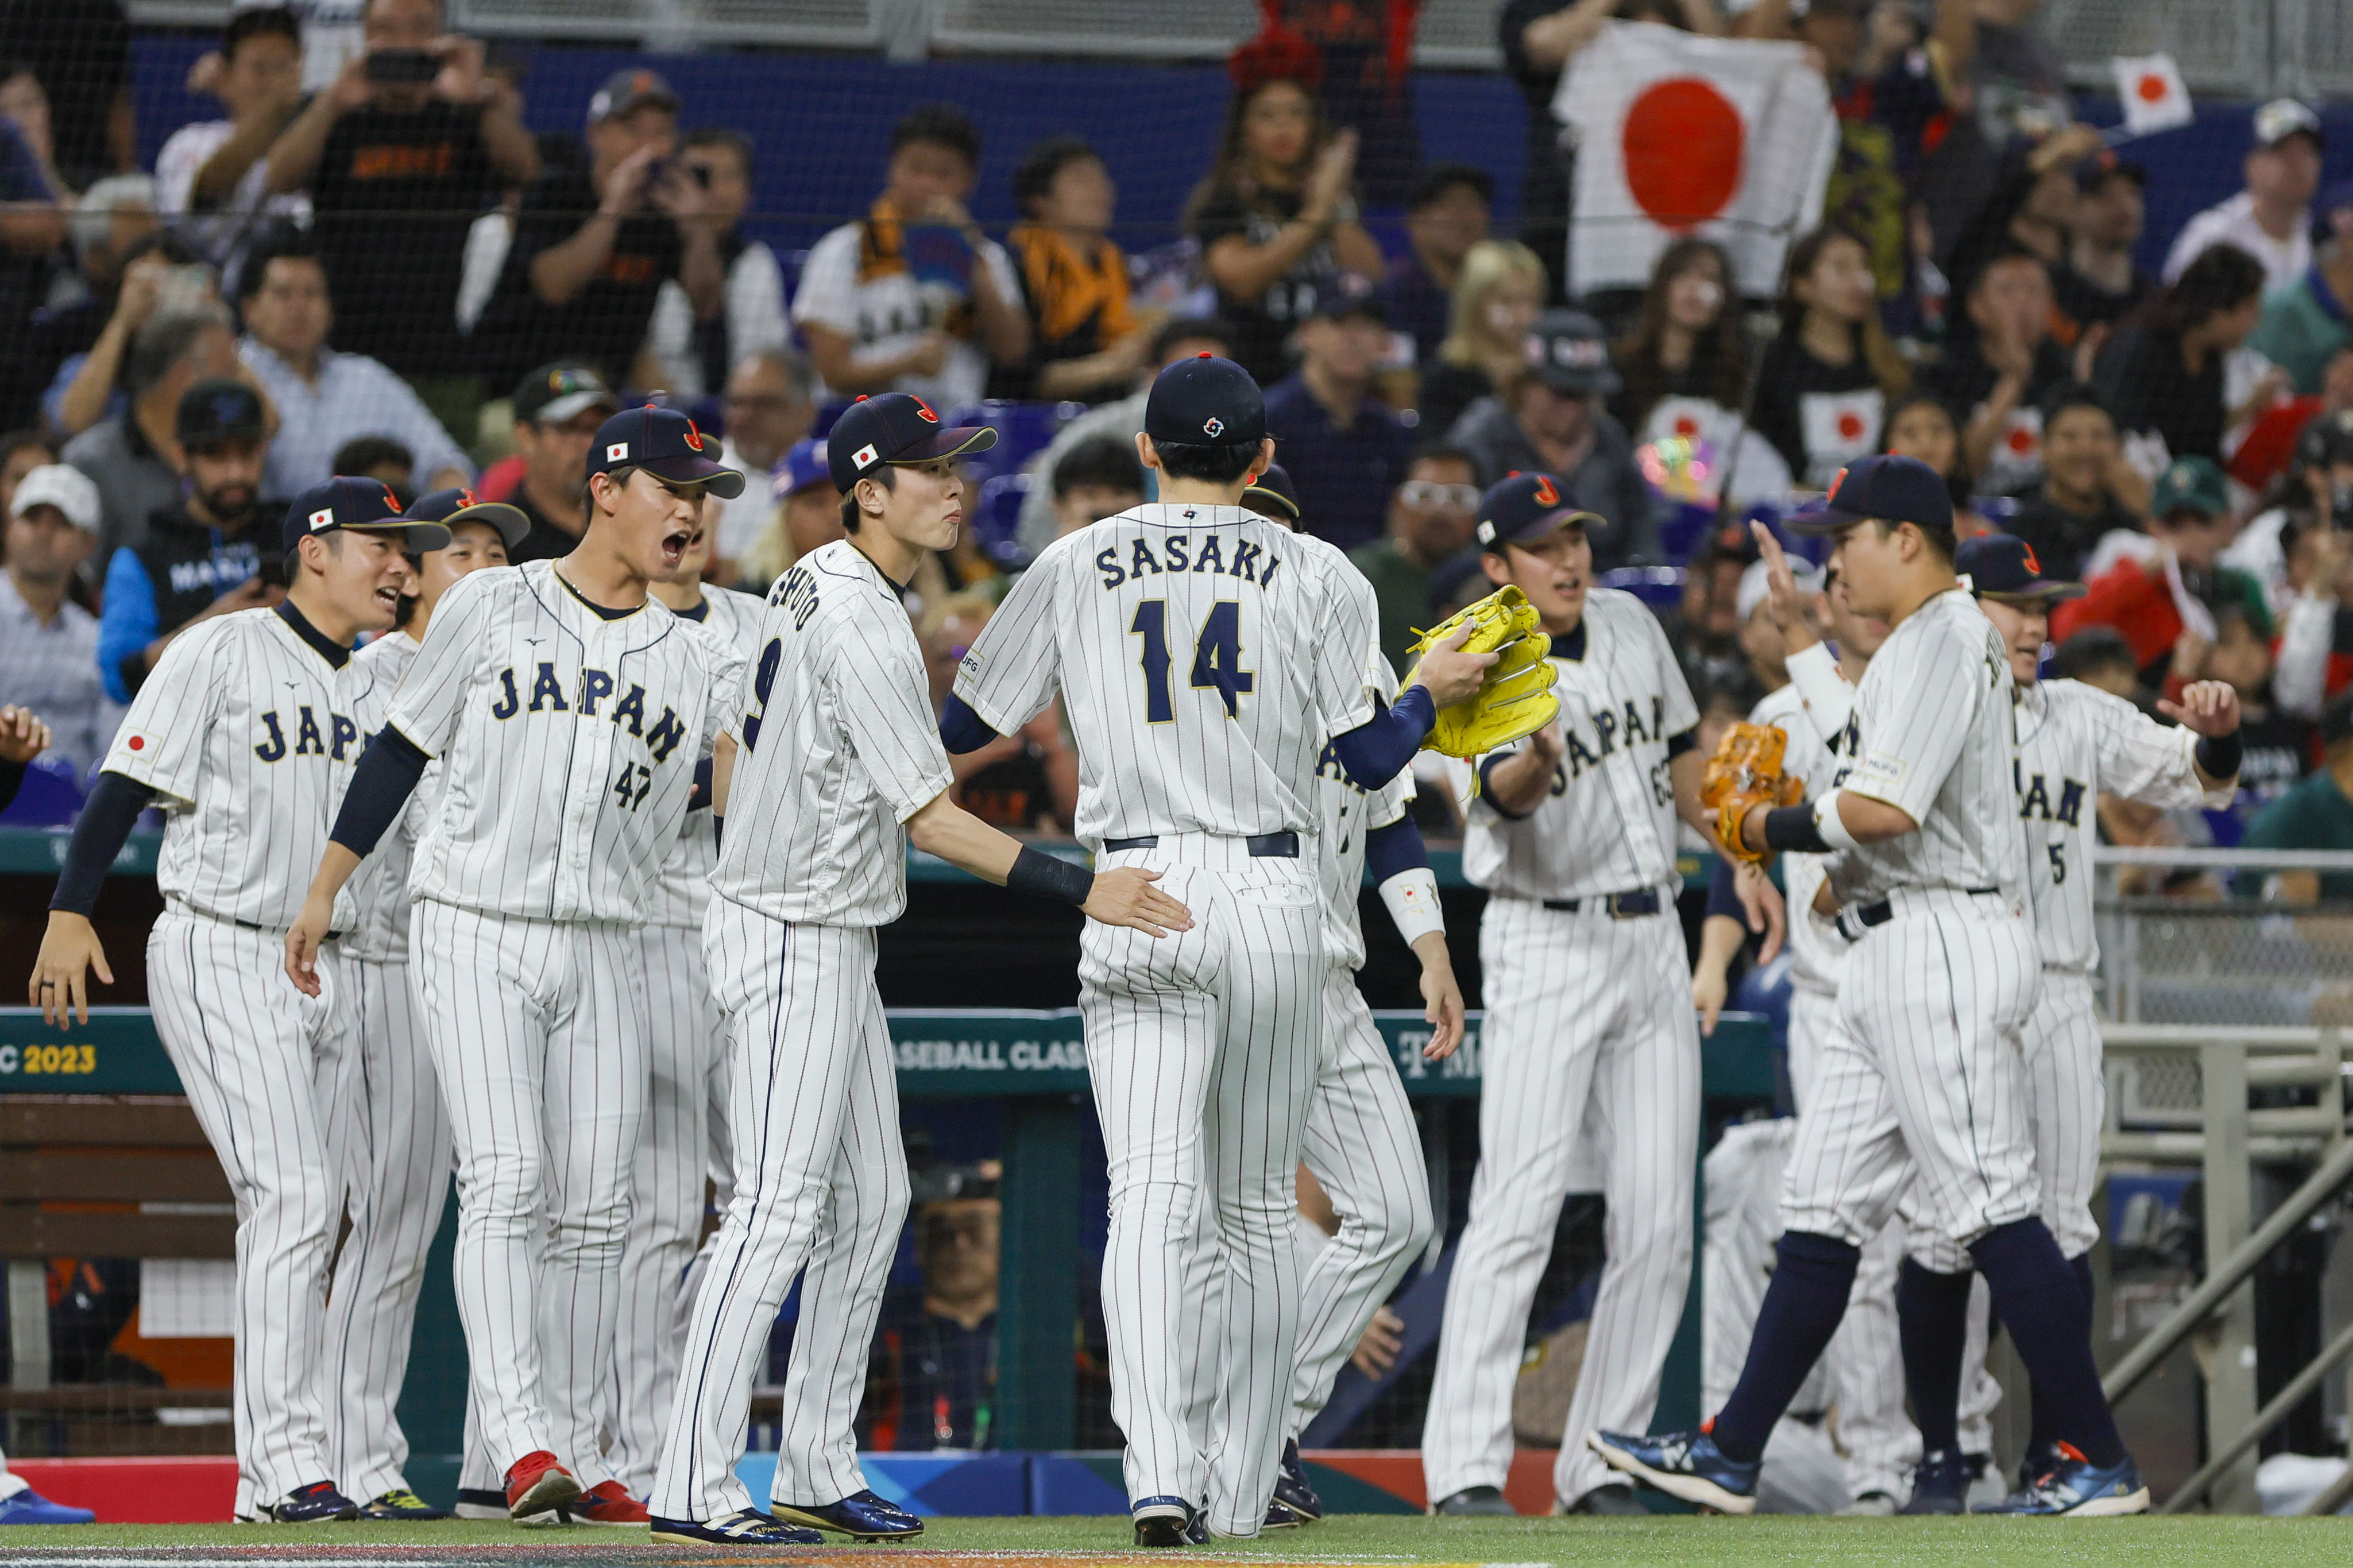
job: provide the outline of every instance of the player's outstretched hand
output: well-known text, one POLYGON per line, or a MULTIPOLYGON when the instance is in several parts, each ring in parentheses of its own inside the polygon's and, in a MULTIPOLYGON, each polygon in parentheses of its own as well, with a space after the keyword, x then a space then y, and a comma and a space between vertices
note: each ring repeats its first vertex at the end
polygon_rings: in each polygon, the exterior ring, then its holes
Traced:
POLYGON ((1464 1034, 1465 1004, 1444 945, 1443 931, 1428 933, 1414 944, 1424 959, 1419 984, 1426 1005, 1424 1016, 1434 1031, 1421 1051, 1426 1060, 1438 1061, 1449 1058, 1459 1048, 1464 1034), (1435 943, 1439 951, 1435 958, 1423 951, 1425 943, 1435 943))
POLYGON ((1187 907, 1151 885, 1162 872, 1132 866, 1098 873, 1082 910, 1087 916, 1103 923, 1136 929, 1156 938, 1190 930, 1193 924, 1187 907))
POLYGON ((1477 696, 1488 670, 1501 656, 1493 652, 1466 653, 1461 647, 1476 628, 1476 622, 1467 621, 1446 637, 1427 648, 1415 672, 1413 681, 1429 690, 1434 708, 1449 708, 1477 696))
POLYGON ((1780 950, 1787 932, 1786 905, 1781 894, 1758 865, 1743 863, 1736 871, 1736 893, 1742 906, 1750 931, 1764 935, 1757 961, 1760 965, 1771 962, 1780 950))
POLYGON ((0 761, 17 763, 29 763, 51 743, 50 728, 29 710, 13 704, 0 708, 0 761))
POLYGON ((1794 653, 1820 640, 1809 617, 1806 595, 1798 588, 1792 570, 1777 537, 1766 524, 1752 521, 1750 527, 1766 567, 1768 599, 1774 621, 1783 634, 1788 653, 1794 653))
POLYGON ((2185 687, 2179 702, 2161 699, 2157 705, 2159 711, 2201 737, 2218 737, 2234 732, 2240 727, 2241 714, 2235 689, 2226 682, 2216 680, 2200 680, 2185 687))
POLYGON ((307 898, 295 923, 287 933, 285 971, 295 986, 307 996, 319 996, 321 989, 314 964, 319 947, 333 923, 332 898, 322 899, 314 894, 307 898))
POLYGON ((91 971, 107 985, 115 984, 100 940, 88 918, 65 910, 51 910, 28 984, 28 1003, 41 1009, 46 1024, 60 1027, 70 1022, 87 1024, 89 1016, 88 978, 91 971))

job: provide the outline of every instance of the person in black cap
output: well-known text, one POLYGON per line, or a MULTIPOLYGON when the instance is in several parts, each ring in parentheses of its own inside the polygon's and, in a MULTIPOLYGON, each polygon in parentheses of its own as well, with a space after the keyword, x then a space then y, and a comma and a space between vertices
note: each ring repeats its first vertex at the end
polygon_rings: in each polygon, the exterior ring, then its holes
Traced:
MULTIPOLYGON (((332 810, 392 693, 378 673, 352 657, 357 636, 390 627, 409 571, 403 550, 435 551, 448 539, 440 525, 408 521, 380 483, 342 477, 306 491, 290 507, 270 544, 290 584, 282 603, 216 616, 170 644, 129 709, 69 847, 28 990, 52 1025, 87 1017, 88 973, 113 981, 90 915, 107 874, 142 809, 160 805, 166 819, 157 881, 166 901, 146 947, 156 1029, 237 1195, 237 1516, 284 1523, 357 1517, 358 1503, 340 1491, 328 1435, 333 1399, 322 1353, 326 1272, 344 1209, 340 1068, 355 1026, 356 1002, 340 951, 330 946, 305 998, 266 981, 301 902, 304 871, 324 847, 332 810)), ((338 932, 356 917, 357 898, 328 912, 338 932)))
POLYGON ((529 525, 526 535, 511 548, 513 563, 568 554, 586 528, 587 517, 579 482, 596 429, 620 408, 619 399, 596 368, 579 360, 561 359, 526 372, 512 393, 516 449, 523 464, 522 479, 506 499, 523 512, 529 525))
MULTIPOLYGON (((1951 499, 1940 477, 1915 458, 1874 455, 1839 474, 1823 510, 1791 526, 1836 536, 1831 561, 1854 610, 1893 626, 1843 715, 1810 701, 1810 716, 1823 734, 1848 729, 1851 763, 1840 784, 1805 805, 1750 806, 1719 831, 1747 859, 1787 848, 1835 856, 1815 908, 1852 942, 1840 995, 1841 1021, 1815 1073, 1817 1105, 1800 1121, 1790 1161, 1778 1257, 1738 1385, 1705 1427, 1651 1436, 1597 1431, 1587 1439, 1609 1465, 1682 1498, 1737 1514, 1753 1511, 1764 1443, 1844 1316, 1863 1243, 1878 1234, 1908 1188, 1915 1258, 1926 1248, 1957 1251, 1983 1276, 2037 1391, 2053 1458, 1998 1511, 2049 1517, 2145 1512, 2149 1499, 2105 1398, 2090 1346, 2091 1301, 2041 1212, 2033 1117, 2021 1055, 2042 968, 2028 904, 2030 871, 2019 822, 2017 692, 2009 647, 1961 586, 1955 571, 1951 499)), ((1949 1423, 1958 1357, 1934 1369, 1910 1353, 1925 1335, 1958 1337, 1966 1320, 1970 1276, 1916 1269, 1899 1294, 1911 1390, 1926 1453, 1915 1475, 1913 1511, 1962 1512, 1972 1471, 1949 1423)), ((1768 563, 1782 557, 1757 529, 1768 563)))
POLYGON ((1588 532, 1597 573, 1660 556, 1652 496, 1633 460, 1631 441, 1603 405, 1621 385, 1599 322, 1580 311, 1549 310, 1538 316, 1524 340, 1527 375, 1469 406, 1445 440, 1471 456, 1482 484, 1491 488, 1514 473, 1550 473, 1573 507, 1594 515, 1588 532))
POLYGON ((687 560, 708 492, 733 497, 744 484, 686 415, 649 405, 617 413, 596 431, 584 470, 588 528, 564 557, 472 574, 446 592, 339 813, 285 948, 285 971, 305 993, 340 890, 406 808, 429 762, 438 757, 447 781, 410 877, 414 979, 461 1175, 457 1274, 485 1453, 503 1478, 510 1517, 543 1522, 559 1507, 595 1523, 643 1524, 649 1516, 612 1474, 606 1450, 622 1244, 651 1065, 635 934, 694 800, 706 755, 716 773, 725 723, 736 716, 742 662, 731 649, 682 626, 649 590, 687 560), (577 1176, 543 1185, 549 1167, 577 1176))
POLYGON ((201 620, 276 602, 280 587, 264 580, 260 570, 275 554, 259 537, 260 486, 268 443, 263 406, 257 393, 243 382, 216 377, 196 383, 182 396, 175 419, 185 496, 177 506, 151 514, 143 543, 118 548, 108 566, 98 657, 110 693, 119 703, 130 700, 174 635, 201 620))
POLYGON ((1298 490, 1306 531, 1346 551, 1356 548, 1381 534, 1391 492, 1406 477, 1414 447, 1413 434, 1374 393, 1374 379, 1389 347, 1388 310, 1369 285, 1358 280, 1353 289, 1335 285, 1318 295, 1314 312, 1293 334, 1299 362, 1296 372, 1265 390, 1268 429, 1298 490))
POLYGON ((1128 1439, 1127 1490, 1138 1544, 1174 1547, 1207 1530, 1249 1538, 1263 1528, 1284 1447, 1300 1292, 1288 1234, 1301 1133, 1321 1037, 1317 766, 1329 754, 1368 791, 1398 774, 1428 733, 1438 708, 1474 695, 1493 656, 1461 654, 1462 632, 1432 648, 1392 709, 1378 710, 1366 676, 1377 616, 1371 586, 1337 550, 1242 507, 1245 491, 1274 457, 1259 386, 1238 363, 1205 354, 1164 368, 1148 395, 1137 455, 1160 476, 1159 499, 1055 540, 1018 580, 965 658, 940 724, 949 752, 964 753, 1019 730, 1062 691, 1082 761, 1076 831, 1106 867, 1146 868, 1197 913, 1194 929, 1161 943, 1082 933, 1082 1002, 1113 1178, 1103 1284, 1115 1405, 1128 1439), (1171 1285, 1194 1278, 1198 1205, 1215 1208, 1228 1271, 1221 1348, 1206 1353, 1233 1423, 1216 1458, 1188 1416, 1198 1395, 1165 1350, 1178 1335, 1209 1331, 1190 1320, 1212 1310, 1171 1285), (1236 1152, 1210 1194, 1200 1164, 1180 1152, 1198 1141, 1236 1152))

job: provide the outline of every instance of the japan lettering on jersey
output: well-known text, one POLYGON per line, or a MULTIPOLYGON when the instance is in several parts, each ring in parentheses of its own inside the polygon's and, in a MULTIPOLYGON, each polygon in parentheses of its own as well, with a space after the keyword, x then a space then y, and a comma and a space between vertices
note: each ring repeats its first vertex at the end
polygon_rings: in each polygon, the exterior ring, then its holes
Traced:
MULTIPOLYGON (((1781 857, 1793 983, 1822 994, 1836 994, 1848 943, 1830 927, 1810 915, 1812 901, 1829 869, 1826 856, 1789 852, 1781 857)), ((1803 699, 1794 685, 1786 685, 1763 699, 1751 712, 1750 721, 1781 730, 1787 738, 1785 771, 1801 780, 1809 802, 1837 786, 1852 755, 1858 729, 1851 713, 1845 728, 1825 742, 1808 716, 1803 699)))
MULTIPOLYGON (((103 766, 155 792, 166 818, 157 867, 158 890, 204 914, 273 930, 286 930, 297 916, 368 732, 381 726, 388 689, 371 668, 347 657, 337 666, 275 609, 253 609, 196 624, 171 642, 131 704, 103 766)), ((351 919, 357 908, 349 886, 336 902, 337 930, 351 919)))
POLYGON ((1968 890, 1994 888, 2022 912, 2026 895, 2023 840, 2015 828, 2016 688, 2000 637, 1967 592, 1957 588, 1936 595, 1900 623, 1872 661, 1857 690, 1854 717, 1860 749, 1841 787, 1896 806, 1918 825, 1916 831, 1839 854, 1831 862, 1831 882, 1842 906, 1872 903, 1900 889, 1968 890))
MULTIPOLYGON (((1581 898, 1666 886, 1674 880, 1677 839, 1674 795, 1669 770, 1670 741, 1698 724, 1697 708, 1659 621, 1640 600, 1619 590, 1588 590, 1582 623, 1586 647, 1581 658, 1560 658, 1564 638, 1554 639, 1560 730, 1566 750, 1546 797, 1525 817, 1506 816, 1483 789, 1469 802, 1463 861, 1466 879, 1493 892, 1536 900, 1581 898)), ((1498 760, 1518 750, 1516 745, 1493 754, 1498 760)))
MULTIPOLYGON (((644 916, 647 923, 700 930, 710 892, 710 877, 717 862, 719 837, 714 813, 707 809, 689 811, 676 843, 663 863, 644 916)), ((679 616, 681 624, 715 643, 728 657, 750 668, 760 647, 756 637, 764 600, 752 595, 706 586, 699 617, 679 616)), ((722 693, 723 721, 738 706, 735 690, 722 693)))
POLYGON ((950 787, 953 778, 933 708, 925 658, 895 588, 851 542, 841 539, 808 553, 772 584, 755 628, 758 651, 746 668, 728 723, 741 748, 733 768, 725 833, 712 883, 713 892, 778 921, 849 927, 874 927, 896 920, 905 905, 905 821, 950 787))
POLYGON ((2227 805, 2234 792, 2228 787, 2209 797, 2198 781, 2193 752, 2199 737, 2186 729, 2163 726, 2121 699, 2073 679, 2041 681, 2020 693, 2017 800, 2041 958, 2044 968, 2090 973, 2099 960, 2090 851, 2095 839, 2094 800, 2101 792, 2164 809, 2227 805))
MULTIPOLYGON (((1366 959, 1359 899, 1366 857, 1366 838, 1371 832, 1393 825, 1405 816, 1416 794, 1410 767, 1404 769, 1379 789, 1367 793, 1348 778, 1335 745, 1327 742, 1317 764, 1323 903, 1322 936, 1326 956, 1335 966, 1355 971, 1366 959)), ((1386 701, 1394 700, 1398 679, 1385 658, 1375 651, 1366 680, 1386 701)))
POLYGON ((551 561, 472 572, 447 591, 392 705, 388 721, 429 756, 445 760, 443 794, 417 849, 411 895, 488 913, 551 920, 640 922, 658 869, 677 839, 699 760, 710 752, 740 672, 736 660, 652 598, 622 616, 608 619, 564 582, 551 561))
POLYGON ((1374 644, 1375 600, 1369 583, 1335 548, 1240 508, 1187 503, 1142 505, 1055 541, 1017 582, 962 663, 955 690, 991 729, 1008 734, 1043 710, 1059 688, 1064 693, 1081 763, 1076 835, 1086 842, 1186 831, 1233 837, 1317 830, 1316 765, 1329 737, 1358 728, 1373 717, 1365 651, 1374 644))

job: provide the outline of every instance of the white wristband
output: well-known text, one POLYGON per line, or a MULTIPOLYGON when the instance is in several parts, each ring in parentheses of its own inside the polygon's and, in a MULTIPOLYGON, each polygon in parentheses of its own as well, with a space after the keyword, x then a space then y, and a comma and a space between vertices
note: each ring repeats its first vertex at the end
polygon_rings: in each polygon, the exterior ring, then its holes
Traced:
POLYGON ((1814 811, 1815 826, 1823 841, 1839 850, 1855 849, 1862 847, 1844 824, 1838 807, 1843 792, 1836 788, 1827 792, 1817 800, 1814 811))
POLYGON ((1423 866, 1398 872, 1381 883, 1378 889, 1388 910, 1394 924, 1409 946, 1426 934, 1446 931, 1434 871, 1423 866))
POLYGON ((1788 657, 1785 668, 1805 707, 1809 720, 1818 734, 1826 741, 1834 739, 1846 729, 1855 699, 1855 689, 1845 678, 1827 645, 1818 642, 1788 657))

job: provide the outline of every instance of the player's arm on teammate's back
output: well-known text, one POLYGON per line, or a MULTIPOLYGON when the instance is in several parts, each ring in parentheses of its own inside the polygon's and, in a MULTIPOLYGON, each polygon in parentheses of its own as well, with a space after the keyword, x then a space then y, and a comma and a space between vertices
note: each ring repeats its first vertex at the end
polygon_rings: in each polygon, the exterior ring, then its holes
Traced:
POLYGON ((912 844, 992 883, 1073 904, 1090 918, 1104 923, 1129 927, 1157 937, 1191 929, 1192 921, 1187 906, 1152 885, 1163 873, 1139 868, 1121 868, 1098 874, 1029 847, 957 806, 944 790, 905 820, 912 844))
POLYGON ((227 623, 215 621, 200 631, 175 639, 135 696, 111 744, 100 774, 74 827, 28 986, 30 1004, 42 1008, 46 1022, 61 1026, 72 1014, 87 1023, 89 974, 110 985, 114 980, 90 918, 107 874, 141 812, 156 797, 193 805, 206 737, 237 676, 227 623))

